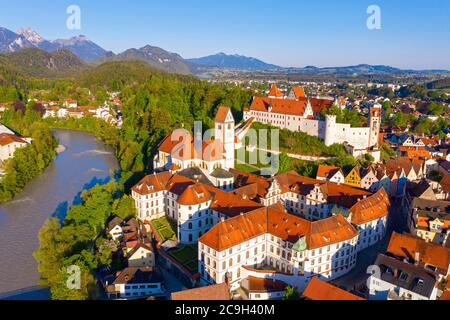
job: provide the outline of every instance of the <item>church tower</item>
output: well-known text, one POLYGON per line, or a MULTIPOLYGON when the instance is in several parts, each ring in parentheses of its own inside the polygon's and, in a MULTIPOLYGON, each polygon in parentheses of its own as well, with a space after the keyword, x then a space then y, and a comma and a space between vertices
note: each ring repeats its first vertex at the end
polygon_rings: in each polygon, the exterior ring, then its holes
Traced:
POLYGON ((369 120, 370 130, 369 143, 369 147, 379 147, 380 126, 381 120, 381 105, 377 104, 374 104, 370 109, 370 116, 369 120))
POLYGON ((215 120, 215 138, 223 143, 224 151, 224 155, 226 160, 224 169, 234 168, 235 162, 235 121, 230 109, 231 108, 225 107, 219 107, 215 120))

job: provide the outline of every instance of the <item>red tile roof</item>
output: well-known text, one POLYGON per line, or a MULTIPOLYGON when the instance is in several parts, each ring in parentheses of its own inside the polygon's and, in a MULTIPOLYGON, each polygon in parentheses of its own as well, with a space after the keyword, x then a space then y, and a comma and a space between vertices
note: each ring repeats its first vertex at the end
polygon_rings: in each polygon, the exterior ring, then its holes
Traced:
POLYGON ((275 177, 276 181, 280 184, 283 193, 286 192, 291 192, 306 195, 310 193, 315 186, 320 186, 321 190, 326 196, 328 203, 336 204, 350 209, 359 200, 371 195, 373 194, 366 190, 332 182, 324 181, 301 176, 293 171, 275 177))
POLYGON ((282 281, 275 280, 264 278, 258 278, 250 276, 246 279, 245 283, 247 288, 249 292, 255 293, 277 292, 281 292, 285 291, 288 284, 282 281))
POLYGON ((228 287, 226 283, 221 284, 208 286, 186 290, 178 292, 171 293, 171 300, 197 301, 205 300, 212 301, 222 301, 231 300, 231 298, 228 287))
POLYGON ((23 139, 25 138, 21 137, 11 134, 5 133, 1 133, 0 136, 0 144, 1 146, 5 146, 15 142, 18 143, 22 143, 26 144, 27 142, 23 139))
POLYGON ((292 87, 294 88, 292 89, 297 99, 298 98, 306 98, 306 95, 303 88, 299 86, 294 86, 296 87, 292 87))
POLYGON ((212 197, 208 190, 207 190, 203 184, 198 183, 198 184, 188 186, 180 196, 177 200, 177 201, 180 205, 187 206, 197 205, 211 200, 212 197))
POLYGON ((228 115, 231 111, 230 108, 222 106, 220 108, 219 106, 218 112, 217 110, 215 121, 218 122, 223 123, 225 122, 228 115))
POLYGON ((427 264, 434 266, 446 272, 449 268, 450 260, 450 249, 433 243, 429 243, 419 238, 405 234, 399 234, 394 232, 391 237, 387 251, 389 253, 401 258, 407 258, 414 261, 416 257, 416 252, 419 256, 419 262, 424 265, 427 264))
POLYGON ((164 172, 156 174, 149 175, 144 178, 131 189, 141 195, 147 195, 156 192, 166 190, 179 196, 177 202, 182 205, 193 205, 205 202, 211 200, 210 208, 229 217, 233 217, 262 207, 262 205, 248 199, 243 199, 242 197, 205 184, 199 183, 183 176, 177 174, 173 174, 169 172, 164 172))
POLYGON ((298 100, 279 99, 275 99, 260 97, 255 96, 250 107, 250 110, 264 112, 268 112, 269 108, 272 108, 271 111, 273 113, 290 115, 297 116, 303 116, 307 105, 307 101, 303 100, 302 101, 298 100))
POLYGON ((317 175, 315 175, 319 178, 329 179, 331 178, 342 169, 333 166, 319 165, 317 175))
POLYGON ((227 220, 216 225, 209 231, 199 239, 200 242, 217 251, 222 251, 259 236, 268 233, 277 236, 283 240, 293 243, 297 242, 299 238, 306 237, 307 244, 309 249, 313 249, 352 239, 359 233, 354 228, 344 217, 340 215, 319 221, 312 222, 290 214, 278 211, 272 208, 260 208, 227 220))
POLYGON ((304 297, 311 300, 325 301, 330 300, 334 301, 343 300, 366 300, 364 299, 332 285, 315 277, 310 281, 303 294, 304 297))
POLYGON ((186 133, 181 135, 173 138, 175 141, 172 140, 172 135, 167 136, 161 143, 158 148, 158 150, 165 153, 170 154, 176 159, 182 160, 184 161, 194 159, 202 159, 206 161, 211 161, 220 160, 224 159, 224 150, 223 145, 220 140, 207 140, 202 142, 201 149, 197 150, 195 143, 191 134, 186 133))
POLYGON ((276 84, 273 84, 271 87, 270 91, 268 95, 268 96, 273 97, 284 97, 283 93, 279 90, 276 84))
POLYGON ((371 221, 377 220, 388 215, 390 207, 390 202, 389 197, 383 187, 377 193, 365 199, 361 200, 357 203, 350 209, 351 217, 351 222, 356 225, 361 225, 367 223, 371 221))

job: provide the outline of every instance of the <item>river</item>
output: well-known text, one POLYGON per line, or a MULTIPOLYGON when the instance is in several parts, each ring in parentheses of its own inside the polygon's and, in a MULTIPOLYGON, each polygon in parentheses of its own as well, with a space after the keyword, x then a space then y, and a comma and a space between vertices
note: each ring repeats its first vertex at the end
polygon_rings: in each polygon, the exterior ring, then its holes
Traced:
POLYGON ((23 191, 13 200, 0 206, 0 298, 19 299, 48 299, 48 290, 37 287, 39 279, 36 262, 31 254, 38 248, 38 232, 45 221, 52 216, 63 218, 69 207, 75 203, 79 202, 79 196, 82 190, 93 186, 97 183, 103 183, 111 179, 110 173, 118 168, 118 163, 111 148, 87 133, 59 129, 53 131, 60 144, 66 147, 65 151, 57 156, 56 160, 39 176, 29 183, 23 191))

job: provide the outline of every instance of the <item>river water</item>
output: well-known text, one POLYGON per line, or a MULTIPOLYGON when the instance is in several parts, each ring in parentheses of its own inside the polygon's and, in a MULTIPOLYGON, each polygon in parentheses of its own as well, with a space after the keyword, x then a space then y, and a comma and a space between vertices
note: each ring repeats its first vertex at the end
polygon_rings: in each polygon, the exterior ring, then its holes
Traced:
POLYGON ((56 160, 39 176, 29 183, 23 191, 13 200, 0 206, 0 298, 19 299, 44 299, 48 297, 48 290, 37 287, 39 276, 36 263, 32 255, 38 246, 38 233, 43 223, 52 216, 63 218, 68 208, 79 201, 79 196, 82 190, 93 186, 97 183, 104 183, 111 179, 111 172, 118 169, 118 164, 112 149, 91 135, 86 133, 66 130, 55 130, 54 133, 60 143, 66 147, 65 151, 57 156, 56 160))

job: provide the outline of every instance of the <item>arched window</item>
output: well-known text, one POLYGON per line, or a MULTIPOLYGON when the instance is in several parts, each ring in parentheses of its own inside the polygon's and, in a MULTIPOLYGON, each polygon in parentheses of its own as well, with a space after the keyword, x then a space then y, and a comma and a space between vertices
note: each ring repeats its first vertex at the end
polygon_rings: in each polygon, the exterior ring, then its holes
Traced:
POLYGON ((192 223, 189 223, 188 226, 189 229, 192 229, 193 226, 192 223))
POLYGON ((189 234, 189 242, 192 242, 193 241, 193 237, 192 234, 189 234))

